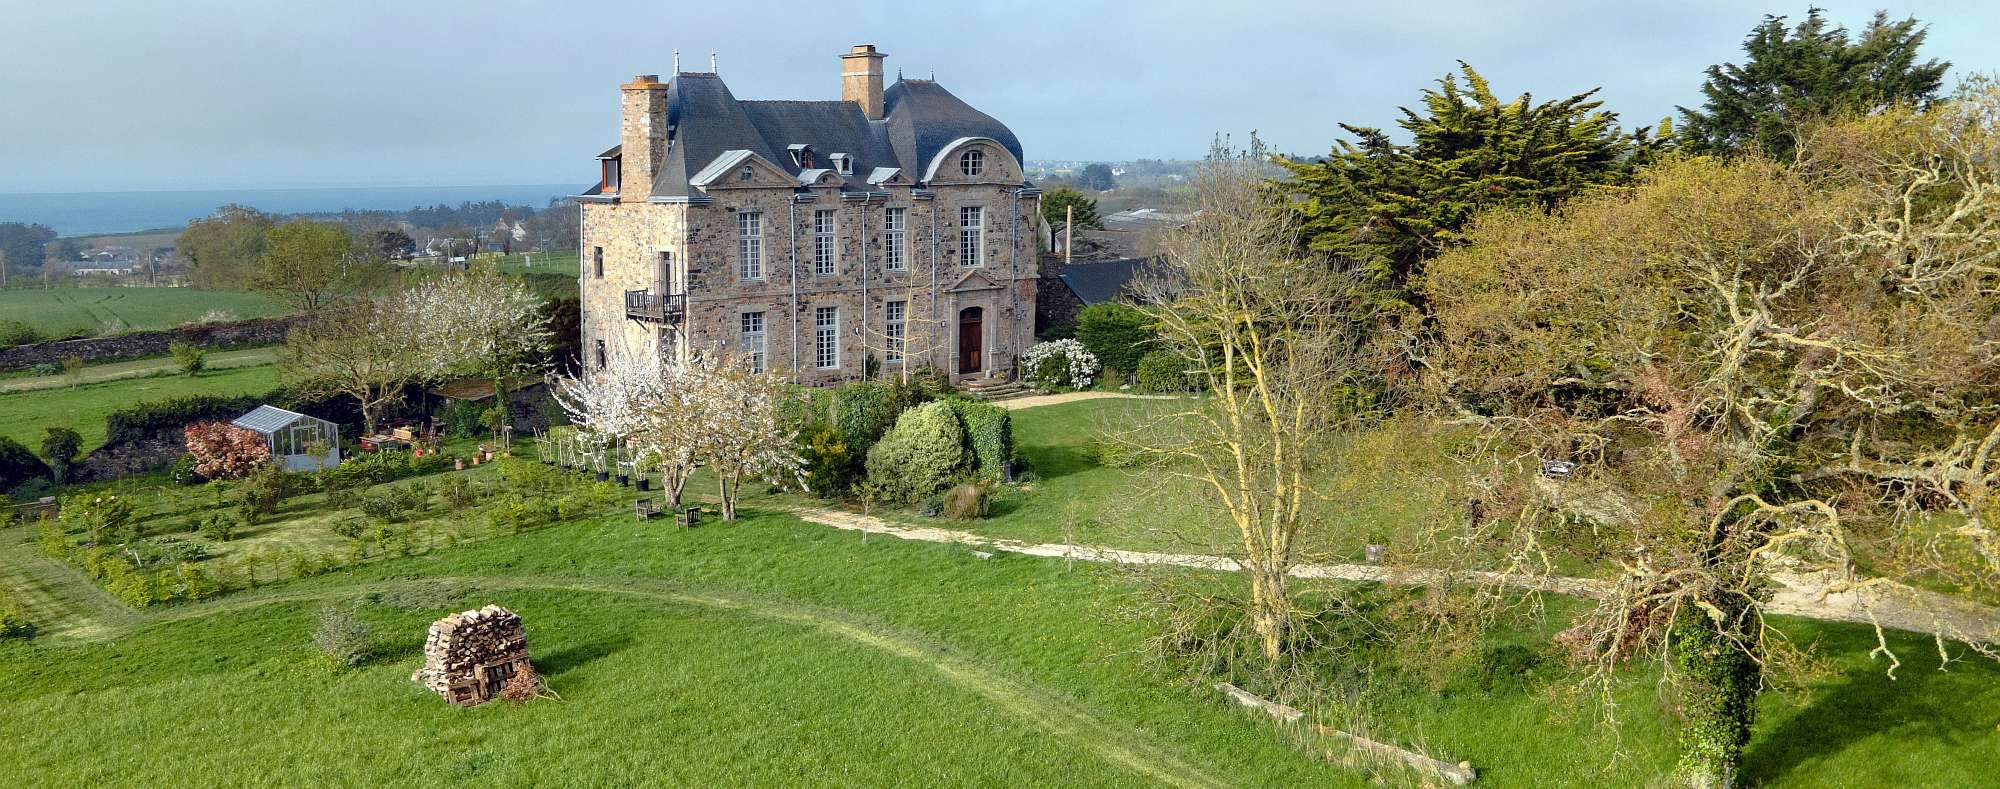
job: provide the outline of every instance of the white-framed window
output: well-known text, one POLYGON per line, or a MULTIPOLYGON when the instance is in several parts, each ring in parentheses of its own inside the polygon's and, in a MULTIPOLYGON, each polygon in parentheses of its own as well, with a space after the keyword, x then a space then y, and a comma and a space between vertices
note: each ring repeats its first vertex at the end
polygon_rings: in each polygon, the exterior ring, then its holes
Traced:
POLYGON ((597 368, 601 370, 606 368, 608 364, 608 356, 607 352, 606 341, 602 339, 596 339, 594 343, 595 361, 597 368))
POLYGON ((740 317, 740 348, 749 360, 752 373, 761 373, 765 371, 766 353, 764 312, 743 312, 740 317))
POLYGON ((960 227, 960 266, 971 267, 982 265, 983 260, 983 208, 976 206, 964 206, 959 209, 960 227))
POLYGON ((893 363, 902 361, 905 347, 904 343, 907 309, 907 301, 888 301, 885 306, 885 361, 893 363))
POLYGON ((853 159, 849 154, 841 153, 834 153, 830 158, 837 172, 842 175, 853 175, 853 159))
POLYGON ((963 152, 959 158, 959 168, 964 176, 971 177, 977 177, 983 173, 984 165, 984 152, 978 149, 974 149, 963 152))
POLYGON ((836 272, 836 212, 832 210, 815 210, 813 218, 813 253, 814 275, 822 277, 833 276, 836 272))
POLYGON ((745 280, 761 280, 763 273, 761 262, 761 214, 747 211, 738 213, 737 220, 739 235, 739 277, 745 280))
POLYGON ((657 255, 658 281, 659 294, 671 294, 676 292, 672 260, 672 253, 668 251, 659 251, 657 255))
POLYGON ((905 271, 905 239, 907 215, 907 209, 900 207, 888 207, 884 213, 884 258, 885 268, 890 271, 905 271))
POLYGON ((823 306, 815 308, 815 365, 821 369, 833 369, 839 367, 839 330, 838 307, 823 306))

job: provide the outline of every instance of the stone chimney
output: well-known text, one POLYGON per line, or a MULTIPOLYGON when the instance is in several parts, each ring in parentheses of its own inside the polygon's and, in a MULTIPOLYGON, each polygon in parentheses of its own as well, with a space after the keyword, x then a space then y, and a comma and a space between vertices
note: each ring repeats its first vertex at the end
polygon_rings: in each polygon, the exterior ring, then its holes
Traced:
POLYGON ((667 140, 668 85, 659 81, 658 75, 636 75, 630 83, 621 86, 622 110, 619 191, 619 202, 643 202, 649 197, 650 189, 664 159, 667 140))
POLYGON ((871 120, 881 120, 884 116, 883 53, 878 53, 872 44, 853 45, 850 53, 842 55, 842 100, 859 104, 865 116, 871 120))

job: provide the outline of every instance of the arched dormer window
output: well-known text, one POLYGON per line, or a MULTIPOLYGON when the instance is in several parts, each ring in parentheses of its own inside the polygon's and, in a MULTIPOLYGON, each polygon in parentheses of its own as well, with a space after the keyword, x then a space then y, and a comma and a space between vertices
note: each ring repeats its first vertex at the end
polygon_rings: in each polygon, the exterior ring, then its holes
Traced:
POLYGON ((973 149, 964 152, 959 158, 959 169, 964 176, 971 177, 980 176, 984 170, 984 151, 977 149, 973 149))
POLYGON ((746 165, 739 170, 739 180, 746 183, 752 181, 756 175, 753 167, 746 165))

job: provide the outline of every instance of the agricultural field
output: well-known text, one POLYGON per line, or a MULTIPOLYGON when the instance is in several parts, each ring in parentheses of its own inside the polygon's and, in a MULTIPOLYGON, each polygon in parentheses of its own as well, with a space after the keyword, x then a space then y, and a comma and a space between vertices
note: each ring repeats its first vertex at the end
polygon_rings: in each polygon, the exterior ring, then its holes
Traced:
MULTIPOLYGON (((26 446, 37 447, 48 427, 68 427, 78 431, 82 438, 82 451, 86 453, 106 441, 106 415, 142 402, 198 395, 239 395, 269 391, 279 385, 279 369, 270 363, 203 373, 196 377, 173 375, 117 379, 75 386, 0 392, 0 436, 12 438, 26 446)), ((10 384, 41 379, 9 379, 10 384)))
POLYGON ((65 288, 0 291, 0 317, 24 323, 46 336, 103 335, 178 327, 213 313, 224 313, 236 319, 268 316, 283 313, 282 307, 260 293, 209 291, 186 288, 117 288, 65 288))
MULTIPOLYGON (((42 554, 34 527, 0 528, 0 581, 27 602, 38 636, 0 642, 0 720, 35 720, 38 738, 0 738, 0 764, 18 765, 29 785, 213 781, 218 775, 284 785, 336 773, 355 783, 779 784, 1088 785, 1416 785, 1396 768, 1324 762, 1318 745, 1227 704, 1208 685, 1183 683, 1146 646, 1160 630, 1148 601, 1162 584, 1223 590, 1237 579, 1190 569, 1142 572, 836 531, 795 517, 785 495, 748 498, 743 520, 684 529, 631 517, 632 492, 517 459, 381 484, 362 497, 415 488, 423 497, 390 524, 312 492, 287 500, 267 522, 219 541, 188 530, 234 497, 209 486, 181 488, 157 476, 100 486, 138 500, 148 538, 205 545, 208 565, 236 588, 206 600, 127 609, 67 564, 42 554), (456 710, 410 682, 430 620, 491 602, 523 615, 535 664, 560 698, 456 710), (337 667, 317 652, 311 637, 323 606, 352 610, 372 629, 372 652, 355 668, 337 667), (229 566, 267 554, 341 556, 299 578, 269 562, 253 586, 229 566), (190 720, 258 722, 205 729, 198 745, 165 734, 190 720), (454 506, 444 491, 462 484, 475 496, 454 506), (339 531, 348 522, 366 526, 352 541, 339 531)), ((1318 667, 1351 691, 1345 702, 1307 710, 1317 720, 1477 766, 1480 786, 1639 786, 1671 771, 1675 753, 1655 669, 1635 668, 1618 679, 1619 722, 1607 726, 1579 695, 1548 640, 1575 601, 1549 597, 1547 621, 1501 628, 1457 655, 1410 655, 1365 624, 1392 616, 1408 592, 1320 581, 1300 588, 1305 604, 1348 606, 1318 667)), ((1795 685, 1763 696, 1744 781, 1775 788, 1837 785, 1974 786, 2000 769, 1990 710, 2000 707, 2000 669, 1988 660, 1904 668, 1893 681, 1868 657, 1869 629, 1780 618, 1778 627, 1821 657, 1795 685)), ((1037 475, 998 516, 969 529, 1060 536, 1060 512, 1087 508, 1110 521, 1133 472, 1101 464, 1093 427, 1138 404, 1097 400, 1015 411, 1017 436, 1037 475)), ((1893 633, 1890 642, 1909 656, 1931 648, 1925 638, 1893 633)), ((1145 535, 1102 527, 1104 541, 1145 535)), ((703 475, 688 490, 700 496, 714 483, 703 475)))

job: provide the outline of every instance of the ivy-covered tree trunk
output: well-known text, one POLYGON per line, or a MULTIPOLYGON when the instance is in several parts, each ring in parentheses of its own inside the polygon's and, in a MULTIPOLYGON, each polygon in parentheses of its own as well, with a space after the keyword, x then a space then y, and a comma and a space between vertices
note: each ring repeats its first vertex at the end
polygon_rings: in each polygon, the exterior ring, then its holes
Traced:
POLYGON ((1252 623, 1259 640, 1261 652, 1265 659, 1275 664, 1282 654, 1291 608, 1287 580, 1283 567, 1252 566, 1250 574, 1252 582, 1252 623))
POLYGON ((1708 789, 1725 789, 1732 787, 1751 733, 1761 681, 1760 655, 1753 654, 1755 634, 1743 632, 1751 623, 1747 603, 1721 606, 1723 616, 1719 621, 1706 609, 1692 606, 1681 607, 1672 630, 1672 661, 1680 679, 1679 696, 1685 720, 1680 730, 1681 757, 1680 766, 1692 786, 1708 789))

